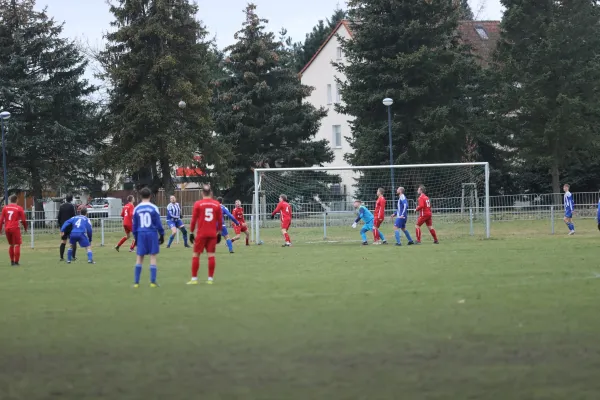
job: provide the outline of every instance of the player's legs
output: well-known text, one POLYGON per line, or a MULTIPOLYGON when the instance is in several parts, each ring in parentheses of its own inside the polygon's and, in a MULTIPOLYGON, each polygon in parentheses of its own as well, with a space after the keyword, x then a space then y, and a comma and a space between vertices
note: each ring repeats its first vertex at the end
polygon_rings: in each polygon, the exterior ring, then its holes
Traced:
POLYGON ((208 279, 207 283, 212 284, 214 278, 214 274, 216 265, 215 253, 214 251, 212 252, 208 251, 207 253, 208 257, 208 279))
POLYGON ((168 221, 168 225, 171 231, 171 234, 168 241, 167 248, 170 248, 175 238, 176 232, 177 234, 177 227, 175 222, 173 221, 168 221))
POLYGON ((415 225, 416 235, 417 240, 417 244, 420 244, 421 242, 421 227, 425 221, 424 221, 423 217, 419 217, 415 225))
POLYGON ((249 232, 246 228, 246 230, 243 230, 243 231, 245 235, 245 240, 246 246, 249 246, 250 236, 249 232))
POLYGON ((61 243, 59 249, 60 261, 64 261, 64 255, 69 235, 65 234, 66 235, 61 236, 61 243))
POLYGON ((196 237, 193 246, 192 261, 191 270, 191 279, 187 284, 198 284, 198 273, 200 264, 199 259, 200 255, 204 252, 206 245, 206 238, 200 237, 196 237))
POLYGON ((125 236, 120 239, 120 240, 115 247, 116 250, 119 251, 119 248, 130 238, 131 234, 131 228, 127 226, 124 226, 125 236))
POLYGON ((76 248, 77 243, 79 240, 79 235, 75 235, 71 234, 69 238, 70 245, 67 251, 67 263, 71 263, 74 257, 73 254, 74 252, 74 248, 76 248))
POLYGON ((139 252, 139 246, 138 249, 138 253, 136 257, 136 264, 134 268, 134 287, 138 288, 140 280, 143 266, 144 259, 144 255, 140 255, 139 252))
POLYGON ((572 214, 570 213, 566 213, 564 219, 564 221, 567 226, 569 230, 569 234, 571 235, 572 234, 576 231, 574 229, 574 225, 572 222, 572 214))
POLYGON ((281 228, 282 234, 284 238, 285 242, 284 246, 291 246, 291 239, 288 232, 291 222, 281 223, 281 228))
POLYGON ((178 220, 177 223, 177 228, 181 231, 183 238, 184 243, 184 247, 190 247, 188 243, 188 233, 186 228, 182 220, 178 220))
POLYGON ((410 245, 414 244, 414 243, 408 230, 404 227, 405 228, 401 228, 401 229, 404 233, 408 241, 409 246, 410 245))
POLYGON ((150 255, 150 286, 153 287, 158 287, 157 280, 157 254, 155 253, 150 255))
POLYGON ((406 219, 404 218, 396 218, 394 222, 394 234, 396 241, 396 245, 400 246, 401 244, 401 240, 400 229, 404 228, 406 223, 406 219))
POLYGON ((228 230, 226 226, 224 225, 223 225, 221 234, 222 238, 224 238, 226 242, 227 248, 228 246, 229 253, 234 253, 233 248, 233 243, 228 233, 228 230))
POLYGON ((363 244, 364 245, 368 244, 367 238, 366 236, 366 232, 371 231, 373 228, 373 224, 371 223, 365 223, 361 229, 360 233, 363 244))
POLYGON ((431 216, 427 219, 426 224, 426 225, 428 229, 434 240, 434 243, 437 244, 438 242, 438 240, 436 232, 432 224, 432 218, 431 216))
POLYGON ((81 235, 79 238, 78 242, 79 246, 86 249, 87 251, 87 255, 88 263, 91 264, 95 264, 94 260, 93 259, 93 255, 91 245, 86 235, 81 235))
POLYGON ((241 238, 241 226, 235 225, 233 225, 235 236, 231 239, 233 243, 241 238))

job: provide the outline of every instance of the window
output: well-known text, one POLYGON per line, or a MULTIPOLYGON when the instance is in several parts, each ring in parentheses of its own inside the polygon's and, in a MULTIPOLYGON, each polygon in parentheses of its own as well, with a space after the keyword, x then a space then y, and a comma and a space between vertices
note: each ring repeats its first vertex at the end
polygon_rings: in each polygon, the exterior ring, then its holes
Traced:
POLYGON ((479 36, 482 40, 488 40, 489 38, 489 37, 485 29, 481 26, 476 26, 475 29, 479 36))
POLYGON ((339 125, 333 125, 333 138, 332 143, 334 148, 341 148, 342 146, 342 141, 341 126, 339 125))
POLYGON ((332 86, 333 85, 329 84, 327 86, 327 104, 332 104, 332 86))
POLYGON ((337 47, 336 52, 336 57, 338 61, 341 61, 342 59, 342 49, 341 47, 337 47))
POLYGON ((338 82, 338 84, 336 84, 336 103, 340 103, 341 101, 341 86, 338 82))

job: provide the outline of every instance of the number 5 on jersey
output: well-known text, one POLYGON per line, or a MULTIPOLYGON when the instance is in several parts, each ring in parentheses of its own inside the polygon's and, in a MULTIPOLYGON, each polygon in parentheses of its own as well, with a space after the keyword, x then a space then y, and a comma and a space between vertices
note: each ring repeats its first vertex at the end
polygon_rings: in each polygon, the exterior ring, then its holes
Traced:
POLYGON ((205 221, 210 222, 214 220, 214 218, 213 209, 209 208, 206 208, 205 211, 205 221))

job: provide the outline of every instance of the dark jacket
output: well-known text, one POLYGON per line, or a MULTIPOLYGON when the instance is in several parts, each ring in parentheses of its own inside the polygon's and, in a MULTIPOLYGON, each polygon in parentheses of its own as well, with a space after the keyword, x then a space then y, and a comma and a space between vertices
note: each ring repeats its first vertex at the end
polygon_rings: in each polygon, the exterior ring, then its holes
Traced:
POLYGON ((75 206, 71 203, 63 203, 60 207, 58 213, 58 220, 59 230, 65 222, 76 215, 76 210, 75 206))

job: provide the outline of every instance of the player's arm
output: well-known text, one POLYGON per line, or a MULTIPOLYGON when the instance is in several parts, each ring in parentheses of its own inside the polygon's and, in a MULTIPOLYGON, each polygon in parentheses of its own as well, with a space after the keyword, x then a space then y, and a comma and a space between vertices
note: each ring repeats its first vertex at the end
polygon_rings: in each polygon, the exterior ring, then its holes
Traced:
POLYGON ((401 204, 401 208, 400 213, 398 217, 401 218, 405 218, 407 214, 408 208, 408 201, 402 201, 401 204))
POLYGON ((364 212, 364 206, 363 206, 359 207, 359 208, 357 217, 354 222, 357 223, 362 219, 364 212))
POLYGON ((166 216, 167 220, 172 219, 172 207, 170 203, 167 207, 167 214, 166 216))
POLYGON ((152 212, 152 222, 154 226, 157 230, 160 236, 163 237, 165 232, 162 223, 159 212, 152 212))
POLYGON ((223 210, 228 218, 230 218, 235 224, 239 226, 240 224, 238 220, 234 217, 228 209, 224 208, 223 210))
POLYGON ((276 207, 274 211, 273 211, 271 215, 274 216, 279 212, 281 211, 282 207, 281 203, 279 203, 276 207))
POLYGON ((122 218, 123 219, 125 218, 125 214, 127 209, 127 205, 123 207, 122 210, 121 214, 120 215, 122 218))
POLYGON ((224 217, 223 215, 223 211, 221 207, 220 206, 217 210, 215 217, 218 223, 217 224, 217 233, 220 234, 221 230, 222 225, 223 227, 224 220, 223 222, 224 217))
POLYGON ((134 237, 134 238, 137 241, 138 226, 137 215, 134 213, 132 216, 132 233, 134 237))
POLYGON ((27 223, 26 216, 24 210, 21 209, 20 211, 21 215, 21 221, 24 231, 27 232, 27 223))
POLYGON ((421 198, 418 199, 418 204, 415 210, 416 211, 418 211, 425 207, 425 201, 421 198))
POLYGON ((198 219, 199 215, 199 208, 194 205, 192 212, 192 217, 190 227, 191 232, 194 233, 198 219))
MULTIPOLYGON (((6 209, 3 209, 1 214, 0 217, 0 233, 2 230, 2 228, 4 224, 5 220, 6 209)), ((599 206, 599 211, 600 209, 600 204, 599 206)), ((600 211, 599 212, 600 214, 600 211)))
POLYGON ((92 241, 92 226, 90 221, 88 219, 87 222, 86 231, 90 244, 92 241))

